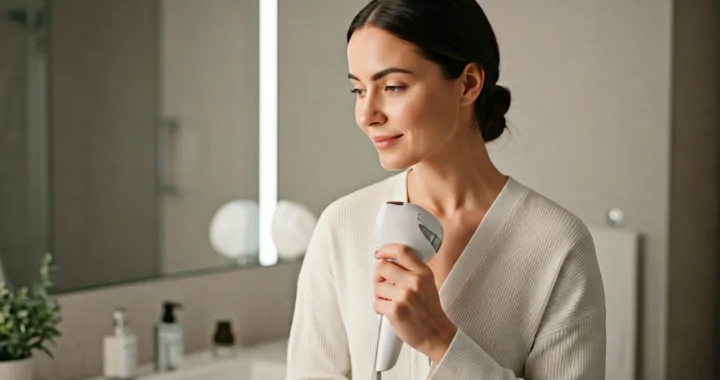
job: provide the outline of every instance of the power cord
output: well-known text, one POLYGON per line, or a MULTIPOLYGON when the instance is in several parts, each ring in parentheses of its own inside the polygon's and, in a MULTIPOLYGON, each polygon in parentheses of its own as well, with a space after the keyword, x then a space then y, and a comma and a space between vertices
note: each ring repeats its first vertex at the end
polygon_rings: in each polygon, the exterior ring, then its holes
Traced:
MULTIPOLYGON (((380 332, 382 324, 381 325, 382 316, 378 315, 376 315, 377 320, 378 318, 377 324, 377 328, 375 329, 376 333, 375 336, 376 342, 375 353, 373 363, 373 368, 374 370, 377 366, 377 358, 379 347, 379 340, 380 332)), ((370 380, 382 380, 382 372, 380 371, 376 371, 375 374, 374 378, 370 380)))

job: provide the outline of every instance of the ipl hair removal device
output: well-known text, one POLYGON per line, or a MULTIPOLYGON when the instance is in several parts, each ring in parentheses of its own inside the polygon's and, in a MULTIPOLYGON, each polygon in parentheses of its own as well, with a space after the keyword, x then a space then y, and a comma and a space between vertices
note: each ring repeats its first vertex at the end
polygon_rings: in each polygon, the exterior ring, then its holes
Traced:
MULTIPOLYGON (((423 208, 408 202, 386 202, 381 207, 377 216, 375 224, 378 247, 386 244, 397 243, 405 245, 412 249, 425 264, 439 251, 443 237, 443 229, 441 223, 431 214, 423 208)), ((394 367, 398 359, 403 343, 394 331, 386 317, 382 316, 378 337, 375 364, 377 375, 394 367)))

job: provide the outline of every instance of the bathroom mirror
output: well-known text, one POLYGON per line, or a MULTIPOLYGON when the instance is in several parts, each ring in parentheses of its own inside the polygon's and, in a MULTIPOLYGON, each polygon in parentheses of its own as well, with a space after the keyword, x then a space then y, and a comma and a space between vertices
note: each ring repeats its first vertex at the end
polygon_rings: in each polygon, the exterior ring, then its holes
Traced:
POLYGON ((57 267, 55 292, 60 293, 203 271, 260 265, 259 249, 260 137, 260 4, 255 0, 3 0, 0 21, 0 183, 0 261, 9 282, 22 286, 36 281, 41 258, 46 251, 53 253, 57 267), (228 231, 238 233, 228 241, 228 231))

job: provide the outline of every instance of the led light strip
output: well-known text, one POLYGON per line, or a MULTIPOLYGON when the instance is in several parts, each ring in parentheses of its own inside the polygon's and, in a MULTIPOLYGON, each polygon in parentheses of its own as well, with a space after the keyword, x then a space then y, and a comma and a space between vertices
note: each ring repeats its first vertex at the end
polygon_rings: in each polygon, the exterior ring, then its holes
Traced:
POLYGON ((259 231, 259 258, 260 264, 266 266, 275 264, 278 260, 278 255, 272 239, 271 231, 272 217, 278 201, 278 161, 277 157, 278 133, 277 117, 278 113, 277 53, 278 15, 278 0, 259 0, 260 16, 259 39, 259 92, 260 96, 259 123, 259 231))

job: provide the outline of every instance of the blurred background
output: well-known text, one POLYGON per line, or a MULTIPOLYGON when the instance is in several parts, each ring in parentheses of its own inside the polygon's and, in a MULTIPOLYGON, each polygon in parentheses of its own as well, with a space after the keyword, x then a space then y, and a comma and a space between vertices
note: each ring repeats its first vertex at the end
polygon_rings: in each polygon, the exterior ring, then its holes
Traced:
MULTIPOLYGON (((112 331, 112 310, 124 306, 138 337, 140 362, 152 362, 152 328, 161 316, 163 300, 179 301, 187 354, 208 351, 217 319, 231 319, 239 341, 246 346, 287 339, 302 249, 316 217, 334 199, 390 175, 380 167, 375 151, 354 123, 354 96, 348 92, 345 29, 366 0, 277 0, 277 92, 276 167, 263 174, 260 141, 268 130, 261 127, 261 0, 0 0, 0 277, 15 287, 36 284, 43 255, 52 252, 57 268, 53 291, 62 305, 61 337, 51 359, 39 354, 34 360, 36 380, 81 380, 102 374, 102 337, 112 331), (261 178, 276 175, 278 206, 271 225, 277 251, 268 263, 262 261, 261 178)), ((607 361, 614 380, 720 379, 718 347, 718 200, 720 196, 720 3, 711 0, 561 1, 528 2, 479 0, 495 29, 501 47, 501 83, 513 91, 509 133, 488 146, 499 168, 571 210, 595 229, 632 237, 630 245, 615 246, 616 238, 597 243, 627 253, 622 260, 609 259, 604 277, 615 292, 608 306, 619 319, 607 361)))

